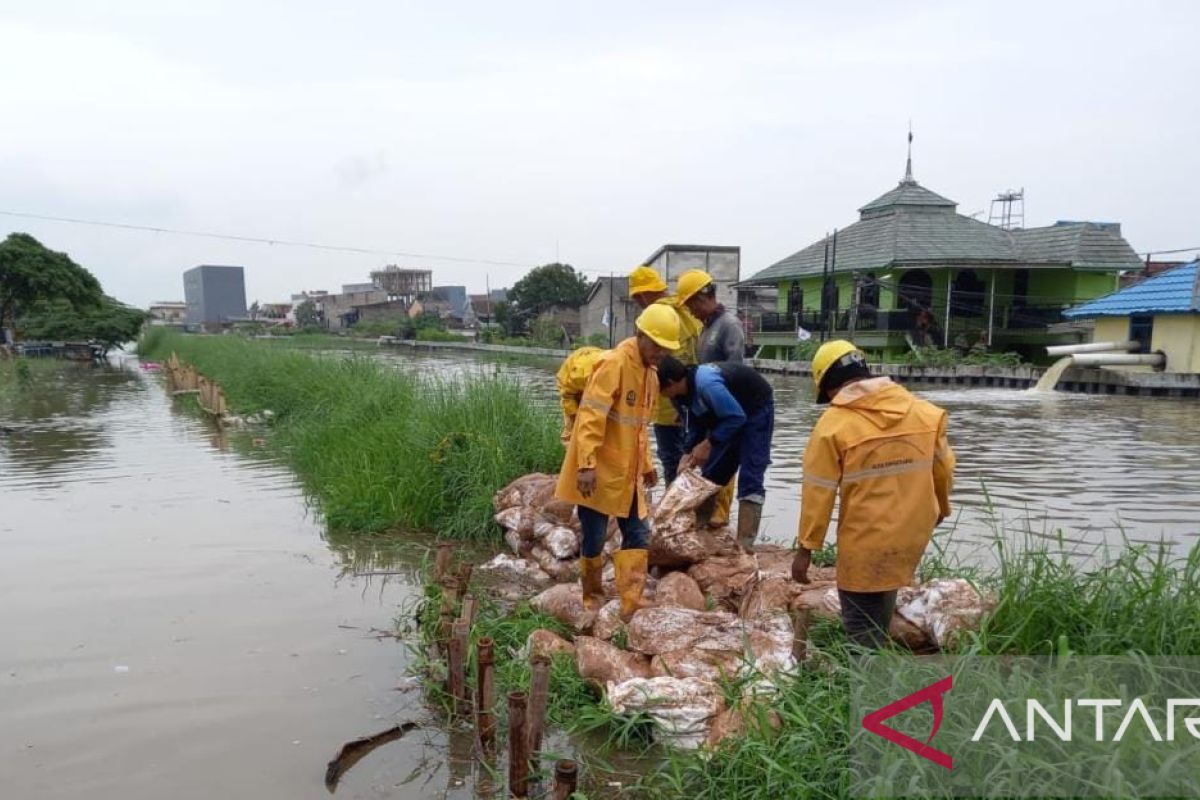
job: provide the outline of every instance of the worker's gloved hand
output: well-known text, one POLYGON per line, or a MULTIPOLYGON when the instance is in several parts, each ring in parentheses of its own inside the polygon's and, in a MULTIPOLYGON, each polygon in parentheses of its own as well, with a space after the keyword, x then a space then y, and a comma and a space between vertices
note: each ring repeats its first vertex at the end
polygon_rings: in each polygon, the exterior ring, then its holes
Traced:
POLYGON ((791 568, 792 579, 798 583, 808 583, 808 570, 811 563, 811 551, 803 548, 800 548, 794 557, 791 568))
POLYGON ((592 469, 582 469, 577 472, 577 487, 580 493, 585 497, 590 497, 594 491, 596 486, 596 472, 594 468, 592 469))
POLYGON ((692 449, 690 456, 690 461, 696 465, 702 465, 706 463, 711 454, 712 446, 710 440, 706 439, 692 449))
POLYGON ((652 469, 642 474, 643 481, 646 488, 650 488, 656 486, 658 483, 659 477, 657 471, 652 469))

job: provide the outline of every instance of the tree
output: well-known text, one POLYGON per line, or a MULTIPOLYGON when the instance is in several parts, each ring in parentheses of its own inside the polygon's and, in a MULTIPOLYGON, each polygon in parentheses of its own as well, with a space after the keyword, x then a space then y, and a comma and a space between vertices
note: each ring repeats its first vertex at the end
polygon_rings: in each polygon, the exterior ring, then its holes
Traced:
POLYGON ((17 318, 32 311, 38 304, 58 301, 62 301, 78 312, 99 306, 103 299, 100 283, 91 273, 71 260, 66 254, 49 250, 33 237, 24 233, 12 233, 0 245, 0 329, 12 325, 17 318))
POLYGON ((555 306, 578 307, 584 303, 588 289, 588 280, 570 265, 558 263, 551 263, 533 269, 513 286, 508 293, 508 300, 516 316, 525 320, 531 320, 540 313, 555 306))
POLYGON ((319 316, 315 304, 310 300, 305 300, 296 306, 294 311, 295 315, 296 325, 301 329, 314 329, 319 327, 319 316))
POLYGON ((105 353, 116 346, 136 339, 143 324, 149 317, 148 313, 125 305, 108 296, 102 296, 99 304, 78 309, 62 298, 39 303, 17 320, 17 325, 25 339, 95 341, 103 346, 105 353))

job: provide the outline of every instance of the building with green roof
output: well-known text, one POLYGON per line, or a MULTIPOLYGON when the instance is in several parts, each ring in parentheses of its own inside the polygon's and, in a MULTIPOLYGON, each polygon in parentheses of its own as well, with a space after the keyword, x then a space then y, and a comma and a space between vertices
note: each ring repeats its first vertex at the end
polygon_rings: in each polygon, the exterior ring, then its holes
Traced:
POLYGON ((776 289, 776 311, 753 314, 754 342, 764 355, 782 355, 797 343, 797 328, 830 338, 849 338, 876 355, 895 355, 915 344, 942 347, 987 346, 992 352, 1016 351, 1030 359, 1041 358, 1045 345, 1077 342, 1085 335, 1063 318, 1063 310, 1115 290, 1120 272, 1141 268, 1140 259, 1122 235, 1118 222, 1063 221, 1041 228, 1007 229, 956 213, 957 203, 924 187, 913 178, 910 157, 904 178, 896 187, 860 208, 858 221, 765 268, 739 284, 740 290, 776 289))

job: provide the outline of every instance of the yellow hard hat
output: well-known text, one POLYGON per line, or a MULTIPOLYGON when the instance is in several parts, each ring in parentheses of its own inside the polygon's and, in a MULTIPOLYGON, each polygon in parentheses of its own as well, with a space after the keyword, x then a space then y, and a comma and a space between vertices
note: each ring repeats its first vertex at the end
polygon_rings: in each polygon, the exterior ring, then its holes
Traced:
POLYGON ((666 291, 668 287, 657 271, 648 266, 643 265, 635 268, 630 274, 628 280, 628 292, 630 296, 645 292, 653 292, 666 291))
POLYGON ((712 276, 703 270, 693 269, 683 272, 678 278, 676 294, 680 303, 685 303, 695 294, 713 282, 712 276))
POLYGON ((811 363, 812 376, 815 387, 816 398, 820 403, 822 399, 822 382, 831 368, 845 358, 855 353, 865 365, 865 356, 852 342, 845 340, 833 340, 823 344, 815 353, 811 363))
POLYGON ((656 303, 643 310, 636 321, 637 329, 648 336, 658 345, 670 350, 678 350, 680 346, 679 337, 680 322, 677 312, 671 306, 656 303))

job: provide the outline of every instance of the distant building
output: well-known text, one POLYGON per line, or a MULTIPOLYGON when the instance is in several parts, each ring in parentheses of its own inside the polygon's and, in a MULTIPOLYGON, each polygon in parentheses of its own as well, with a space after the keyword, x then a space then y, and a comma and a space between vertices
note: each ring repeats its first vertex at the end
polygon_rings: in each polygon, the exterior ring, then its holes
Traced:
POLYGON ((873 354, 896 355, 915 345, 947 347, 954 343, 979 344, 999 352, 1015 351, 1030 359, 1044 357, 1045 345, 1076 343, 1081 334, 1077 326, 1064 324, 1063 309, 1115 290, 1120 272, 1141 269, 1142 262, 1122 235, 1119 222, 1062 221, 1046 227, 1007 229, 956 213, 957 203, 924 187, 913 178, 910 157, 904 178, 893 188, 860 208, 858 220, 837 231, 836 240, 822 238, 761 270, 740 284, 738 288, 776 290, 776 312, 752 314, 754 341, 768 353, 788 354, 797 343, 797 327, 834 338, 849 338, 873 354))
POLYGON ((668 284, 673 294, 678 276, 686 270, 699 269, 711 274, 717 286, 717 300, 731 310, 736 309, 737 299, 734 287, 740 279, 740 247, 733 246, 667 244, 660 247, 643 262, 657 270, 668 284))
POLYGON ((421 294, 433 290, 431 270, 403 269, 395 265, 388 265, 383 269, 370 272, 370 276, 374 286, 385 291, 388 300, 402 300, 409 304, 421 294))
POLYGON ((343 284, 341 288, 341 294, 347 294, 369 292, 380 288, 371 282, 361 283, 343 284))
POLYGON ((186 323, 189 330, 219 330, 234 321, 243 320, 247 317, 243 266, 201 265, 183 272, 185 297, 187 308, 186 323))
POLYGON ((448 303, 450 314, 461 321, 466 311, 468 303, 467 291, 465 286, 435 286, 432 291, 437 296, 448 303))
POLYGON ((389 302, 388 293, 372 286, 369 290, 358 292, 350 292, 333 295, 324 295, 313 299, 319 313, 322 326, 332 332, 339 332, 352 327, 360 318, 359 307, 389 302))
POLYGON ((1195 261, 1159 273, 1136 284, 1067 310, 1063 314, 1069 319, 1095 319, 1093 342, 1139 341, 1141 353, 1161 352, 1166 358, 1165 371, 1177 373, 1200 373, 1200 261, 1195 261))
POLYGON ((634 334, 634 323, 641 310, 628 294, 628 277, 602 277, 590 286, 583 305, 579 309, 580 335, 587 340, 593 337, 604 340, 604 347, 608 344, 610 326, 605 323, 611 318, 612 340, 614 344, 634 334))
POLYGON ((150 324, 157 326, 185 326, 187 316, 187 303, 180 301, 163 301, 151 305, 148 310, 150 317, 150 324))

